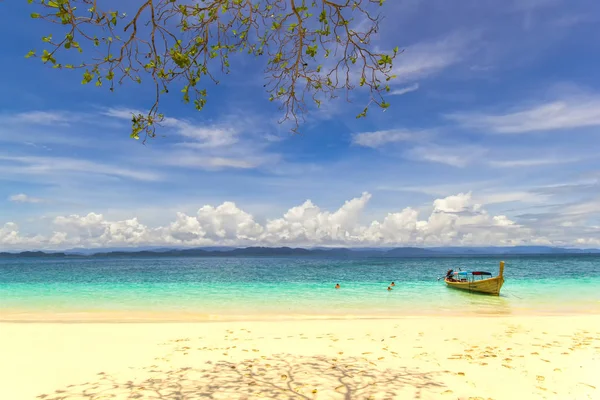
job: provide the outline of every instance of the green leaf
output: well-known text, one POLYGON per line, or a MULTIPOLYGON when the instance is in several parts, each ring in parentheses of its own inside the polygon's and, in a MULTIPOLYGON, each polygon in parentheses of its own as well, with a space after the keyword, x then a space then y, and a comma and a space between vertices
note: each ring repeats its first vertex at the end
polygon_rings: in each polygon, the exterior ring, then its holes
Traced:
POLYGON ((25 58, 29 58, 35 56, 35 51, 33 50, 29 51, 25 56, 25 58))
POLYGON ((56 61, 52 55, 46 50, 43 50, 43 53, 41 58, 43 63, 51 62, 53 64, 57 63, 56 62, 56 61))
POLYGON ((40 14, 36 13, 32 13, 31 12, 30 17, 35 19, 40 18, 40 14))
POLYGON ((93 74, 86 70, 83 75, 83 77, 82 84, 86 84, 90 82, 93 78, 93 74))

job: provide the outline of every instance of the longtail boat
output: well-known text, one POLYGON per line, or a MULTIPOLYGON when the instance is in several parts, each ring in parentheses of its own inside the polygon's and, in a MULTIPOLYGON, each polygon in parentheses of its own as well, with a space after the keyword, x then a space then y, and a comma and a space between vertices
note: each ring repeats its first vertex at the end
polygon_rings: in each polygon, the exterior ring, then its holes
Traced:
POLYGON ((444 279, 448 287, 472 292, 476 292, 494 295, 498 296, 501 288, 504 282, 503 274, 504 270, 504 261, 500 261, 499 275, 495 277, 490 277, 493 275, 489 272, 481 271, 457 271, 449 270, 444 279))

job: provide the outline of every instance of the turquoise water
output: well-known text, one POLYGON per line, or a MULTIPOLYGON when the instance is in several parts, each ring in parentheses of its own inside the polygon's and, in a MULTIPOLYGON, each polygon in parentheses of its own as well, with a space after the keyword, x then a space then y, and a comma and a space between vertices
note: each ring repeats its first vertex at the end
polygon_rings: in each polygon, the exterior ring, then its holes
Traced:
POLYGON ((500 258, 342 259, 244 258, 164 258, 0 259, 0 316, 28 313, 87 313, 102 312, 151 313, 187 313, 207 316, 288 315, 333 315, 380 316, 467 313, 480 314, 503 314, 534 313, 539 314, 600 312, 600 256, 528 256, 506 258, 505 283, 500 298, 449 290, 442 281, 437 280, 448 268, 479 269, 497 274, 500 258), (392 280, 398 285, 391 292, 386 290, 392 280), (337 282, 341 284, 341 290, 332 289, 337 282))

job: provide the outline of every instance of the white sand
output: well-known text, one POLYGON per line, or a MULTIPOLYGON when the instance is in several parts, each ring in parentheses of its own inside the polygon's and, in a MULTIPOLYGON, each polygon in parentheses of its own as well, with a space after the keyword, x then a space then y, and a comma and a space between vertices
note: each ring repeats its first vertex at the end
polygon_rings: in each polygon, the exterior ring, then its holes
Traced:
POLYGON ((310 399, 446 399, 600 399, 600 316, 513 317, 471 317, 401 318, 390 320, 345 320, 188 323, 80 323, 0 323, 0 400, 37 399, 55 400, 88 399, 201 399, 299 398, 310 399))

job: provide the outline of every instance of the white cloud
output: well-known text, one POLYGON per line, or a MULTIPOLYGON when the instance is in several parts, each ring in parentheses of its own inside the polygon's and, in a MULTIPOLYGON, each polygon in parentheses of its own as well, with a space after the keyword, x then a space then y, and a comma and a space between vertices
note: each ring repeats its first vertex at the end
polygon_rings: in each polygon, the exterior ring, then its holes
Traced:
POLYGON ((431 196, 440 197, 445 197, 452 193, 456 193, 458 191, 470 191, 467 189, 479 190, 483 190, 488 187, 493 187, 498 185, 498 180, 486 180, 484 181, 475 181, 457 182, 442 184, 409 186, 403 185, 386 185, 378 186, 377 190, 404 192, 410 192, 426 194, 431 196))
POLYGON ((409 207, 398 213, 389 213, 381 223, 377 221, 373 222, 368 230, 369 235, 377 237, 384 243, 392 245, 395 240, 400 240, 417 245, 431 246, 436 245, 470 245, 497 244, 510 245, 526 241, 526 236, 529 230, 515 223, 503 215, 491 216, 478 204, 473 201, 471 193, 461 193, 434 201, 432 212, 427 219, 419 220, 417 211, 409 207))
MULTIPOLYGON (((274 142, 274 136, 266 131, 265 124, 260 123, 251 116, 241 115, 234 115, 224 118, 217 123, 200 123, 166 116, 162 124, 162 128, 167 135, 176 136, 180 141, 172 145, 172 151, 161 150, 160 154, 151 156, 153 163, 177 167, 213 170, 230 168, 235 169, 254 169, 266 164, 279 162, 280 158, 278 154, 270 153, 265 149, 274 142)), ((105 111, 105 115, 120 119, 131 119, 132 115, 141 113, 137 110, 116 108, 112 108, 105 111)))
POLYGON ((232 168, 237 169, 252 169, 262 165, 274 159, 270 157, 263 157, 255 156, 235 158, 231 157, 205 156, 192 153, 180 152, 176 152, 164 156, 157 162, 161 164, 172 166, 192 168, 200 168, 209 170, 214 169, 232 168))
POLYGON ((74 215, 56 217, 54 220, 55 225, 60 231, 54 233, 49 242, 58 245, 61 243, 70 246, 88 246, 92 247, 107 246, 134 246, 155 241, 157 239, 152 235, 153 231, 141 223, 135 218, 119 221, 107 221, 102 214, 90 213, 84 216, 74 215))
POLYGON ((478 211, 481 205, 474 205, 473 207, 471 200, 472 196, 471 191, 467 193, 460 193, 456 195, 449 196, 445 198, 441 199, 436 199, 433 204, 434 208, 434 212, 453 213, 459 213, 471 211, 478 211))
POLYGON ((411 141, 423 139, 425 136, 429 135, 429 131, 414 131, 403 129, 396 129, 394 130, 386 130, 370 132, 357 133, 352 136, 352 143, 358 145, 365 147, 378 148, 391 143, 411 141))
POLYGON ((206 205, 198 210, 196 219, 204 233, 203 237, 216 241, 221 240, 253 240, 261 235, 264 228, 254 221, 253 216, 238 208, 234 202, 226 202, 217 207, 206 205))
POLYGON ((210 126, 206 127, 202 126, 197 126, 184 122, 176 120, 171 120, 167 126, 172 126, 176 128, 178 133, 182 136, 196 141, 193 145, 198 148, 209 148, 227 146, 237 143, 239 139, 237 136, 239 133, 235 128, 228 126, 210 126))
POLYGON ((269 219, 264 223, 257 222, 254 216, 238 207, 235 203, 227 202, 217 206, 203 205, 194 216, 180 212, 175 215, 174 221, 163 226, 149 227, 135 218, 111 221, 101 214, 71 215, 56 217, 53 222, 56 231, 47 236, 23 237, 14 223, 7 223, 0 230, 0 244, 6 248, 61 248, 80 246, 97 248, 104 247, 153 245, 168 246, 248 245, 335 246, 370 246, 503 245, 521 244, 549 240, 543 234, 517 223, 507 216, 490 214, 475 200, 470 192, 437 199, 433 202, 428 215, 420 215, 425 212, 411 207, 389 213, 381 219, 366 223, 362 220, 371 195, 367 193, 346 202, 336 211, 323 210, 310 200, 290 209, 279 218, 269 219))
POLYGON ((407 157, 421 161, 425 161, 449 165, 455 167, 465 167, 474 162, 478 161, 487 153, 486 149, 476 146, 448 147, 431 145, 427 146, 419 146, 412 149, 407 153, 407 157))
POLYGON ((524 159, 502 160, 495 160, 489 161, 489 165, 493 167, 505 168, 524 167, 530 167, 551 165, 567 163, 576 162, 580 160, 576 158, 532 158, 530 159, 524 159))
MULTIPOLYGON (((450 184, 425 186, 383 186, 377 187, 377 190, 387 191, 420 193, 432 196, 446 198, 450 193, 454 193, 462 188, 478 188, 477 194, 473 195, 472 201, 483 206, 517 202, 527 204, 538 204, 543 203, 548 200, 548 196, 543 193, 538 193, 530 191, 514 191, 504 187, 501 181, 487 181, 475 182, 474 181, 462 183, 459 182, 450 184), (489 191, 488 187, 496 187, 496 191, 489 191)), ((467 194, 473 191, 466 191, 467 194)))
POLYGON ((5 176, 23 175, 41 177, 54 174, 80 174, 109 176, 144 181, 156 181, 161 179, 160 175, 156 173, 145 171, 139 171, 134 168, 106 164, 80 159, 61 157, 16 156, 10 156, 0 155, 0 161, 10 162, 2 166, 5 176))
POLYGON ((60 111, 29 111, 20 113, 8 115, 0 115, 0 122, 4 124, 11 123, 11 124, 28 125, 66 125, 78 119, 78 116, 74 114, 70 114, 60 111))
POLYGON ((592 247, 596 247, 596 248, 600 247, 600 239, 598 238, 593 238, 587 237, 585 238, 579 238, 574 242, 579 246, 592 247))
MULTIPOLYGON (((193 141, 191 144, 197 148, 211 148, 229 146, 238 142, 238 136, 243 125, 243 121, 238 125, 232 120, 219 124, 205 124, 195 123, 167 116, 161 124, 163 128, 171 130, 176 134, 193 141)), ((138 110, 122 108, 109 108, 104 113, 104 115, 120 119, 131 120, 133 115, 142 114, 146 114, 138 110)))
POLYGON ((467 128, 480 130, 485 132, 513 134, 541 131, 549 131, 588 127, 600 125, 600 98, 587 96, 539 104, 535 106, 499 114, 467 113, 456 113, 445 116, 467 128))
POLYGON ((436 41, 421 42, 404 49, 404 52, 397 57, 394 63, 393 73, 398 77, 392 82, 399 83, 413 81, 435 75, 447 68, 462 61, 464 57, 469 50, 469 46, 473 41, 473 36, 462 33, 455 33, 435 40, 436 41))
POLYGON ((18 226, 15 223, 9 222, 0 227, 0 244, 5 244, 9 245, 14 244, 19 242, 20 238, 18 230, 18 226))
POLYGON ((580 215, 587 216, 591 214, 600 214, 600 197, 593 200, 570 205, 563 207, 561 211, 563 215, 568 215, 575 216, 580 215))
POLYGON ((13 195, 8 198, 9 201, 17 203, 40 203, 44 201, 43 199, 29 196, 21 193, 22 194, 13 195))
POLYGON ((45 243, 45 239, 40 235, 30 237, 24 236, 20 233, 18 225, 12 222, 8 222, 3 225, 0 225, 0 248, 17 248, 21 249, 26 248, 36 248, 45 243))
POLYGON ((358 224, 360 215, 371 197, 370 193, 363 193, 361 197, 346 202, 340 209, 332 213, 323 211, 309 200, 300 206, 290 209, 283 218, 267 221, 264 238, 269 243, 342 243, 356 241, 360 242, 360 229, 358 224))
POLYGON ((393 90, 388 94, 393 95, 403 95, 412 92, 416 91, 419 89, 419 85, 420 84, 416 83, 415 84, 394 90, 393 90))
MULTIPOLYGON (((62 111, 44 111, 35 110, 19 113, 0 113, 0 142, 6 143, 10 146, 29 147, 29 151, 36 149, 42 149, 46 151, 56 150, 61 145, 72 147, 95 148, 110 146, 114 141, 103 142, 90 140, 91 136, 97 137, 106 135, 106 117, 102 120, 97 119, 98 115, 78 112, 62 111)), ((0 145, 3 149, 5 145, 0 145)))
POLYGON ((484 205, 498 204, 515 202, 528 203, 542 203, 548 198, 544 195, 525 191, 501 191, 503 192, 491 193, 481 193, 475 197, 475 201, 484 205))
POLYGON ((133 116, 140 114, 144 115, 146 113, 141 110, 125 108, 108 108, 101 114, 111 117, 128 120, 132 120, 133 116))

